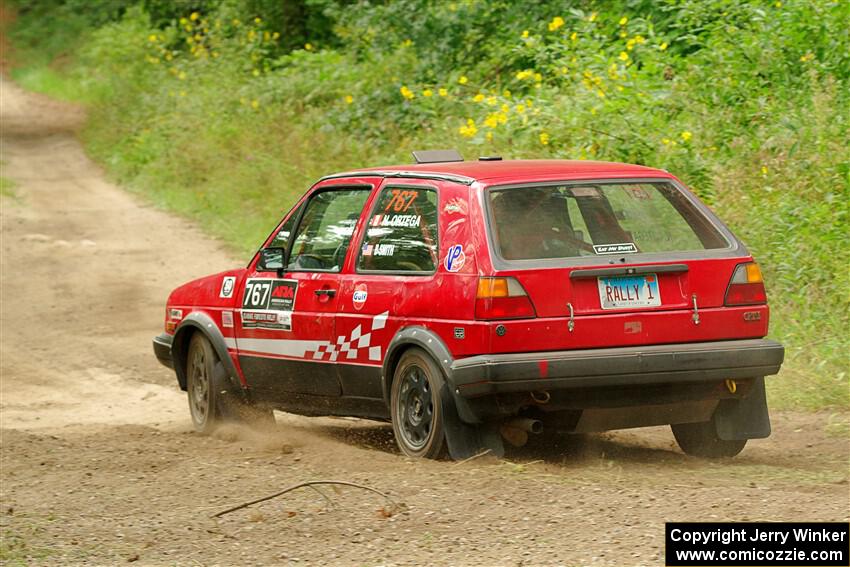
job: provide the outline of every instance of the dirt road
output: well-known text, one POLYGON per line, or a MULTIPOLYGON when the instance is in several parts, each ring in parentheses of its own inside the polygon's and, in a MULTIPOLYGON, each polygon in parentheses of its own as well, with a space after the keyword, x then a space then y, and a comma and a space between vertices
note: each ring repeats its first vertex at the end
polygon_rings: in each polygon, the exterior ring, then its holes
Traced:
POLYGON ((501 460, 479 459, 465 463, 411 461, 396 453, 388 426, 357 420, 300 418, 279 414, 277 428, 264 434, 228 428, 209 438, 191 433, 186 402, 171 373, 154 361, 149 339, 160 330, 167 291, 187 279, 242 263, 184 221, 156 210, 104 180, 103 173, 86 158, 72 132, 83 118, 78 110, 23 91, 6 81, 0 86, 3 176, 14 181, 13 195, 2 196, 2 379, 0 383, 0 498, 1 560, 31 564, 136 562, 144 565, 319 564, 362 565, 452 564, 457 565, 662 565, 664 521, 781 520, 848 520, 848 439, 827 422, 846 421, 847 415, 774 413, 774 436, 751 444, 738 459, 710 464, 681 455, 666 428, 649 429, 572 440, 559 447, 528 447, 501 460), (395 505, 370 492, 351 488, 294 491, 283 497, 212 520, 214 512, 303 480, 336 479, 363 483, 388 494, 395 505))

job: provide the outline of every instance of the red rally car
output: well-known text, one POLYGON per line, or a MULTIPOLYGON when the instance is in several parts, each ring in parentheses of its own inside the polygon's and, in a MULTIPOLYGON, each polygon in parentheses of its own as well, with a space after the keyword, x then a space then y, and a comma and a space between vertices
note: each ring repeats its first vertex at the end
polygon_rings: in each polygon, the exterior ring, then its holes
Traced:
POLYGON ((669 424, 683 452, 702 457, 729 457, 741 452, 747 440, 771 433, 763 377, 777 373, 785 355, 782 345, 767 338, 769 310, 759 266, 733 233, 675 177, 664 171, 635 165, 584 161, 504 161, 494 157, 466 163, 453 151, 414 152, 418 164, 361 170, 327 176, 316 183, 278 224, 246 267, 205 277, 174 289, 167 301, 164 332, 153 340, 157 358, 175 371, 180 388, 187 391, 193 424, 203 432, 228 419, 273 420, 272 409, 307 415, 345 415, 391 421, 400 451, 409 456, 435 458, 447 450, 453 458, 463 458, 487 449, 502 455, 504 439, 518 445, 542 430, 569 433, 669 424))

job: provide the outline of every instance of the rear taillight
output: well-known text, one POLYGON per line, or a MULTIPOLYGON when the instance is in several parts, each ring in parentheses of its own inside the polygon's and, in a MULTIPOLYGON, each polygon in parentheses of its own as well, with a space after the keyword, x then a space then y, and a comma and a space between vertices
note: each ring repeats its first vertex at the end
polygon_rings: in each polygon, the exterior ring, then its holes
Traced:
POLYGON ((761 272, 759 266, 753 262, 743 264, 739 264, 736 268, 730 281, 725 298, 725 305, 729 306, 740 305, 765 304, 767 300, 761 272))
POLYGON ((527 294, 520 283, 516 279, 509 277, 481 277, 478 282, 475 313, 477 319, 503 319, 532 318, 536 316, 533 306, 527 294))

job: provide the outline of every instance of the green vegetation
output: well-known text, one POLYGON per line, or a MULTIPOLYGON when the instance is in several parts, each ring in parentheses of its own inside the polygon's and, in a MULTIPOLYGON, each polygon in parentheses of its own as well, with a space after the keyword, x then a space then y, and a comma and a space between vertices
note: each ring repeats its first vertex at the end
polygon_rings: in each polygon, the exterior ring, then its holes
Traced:
POLYGON ((562 2, 485 0, 375 2, 236 0, 115 2, 94 9, 81 0, 41 0, 21 9, 12 34, 22 65, 14 74, 25 86, 87 102, 90 119, 83 136, 89 150, 117 179, 163 206, 196 219, 211 232, 247 254, 313 180, 333 170, 410 161, 410 149, 456 147, 468 157, 491 153, 516 158, 574 158, 634 162, 669 169, 691 186, 741 235, 763 266, 773 307, 772 334, 786 343, 789 355, 781 378, 769 380, 772 405, 813 408, 848 405, 848 204, 850 200, 850 30, 850 3, 839 0, 665 0, 586 0, 567 10, 562 2))

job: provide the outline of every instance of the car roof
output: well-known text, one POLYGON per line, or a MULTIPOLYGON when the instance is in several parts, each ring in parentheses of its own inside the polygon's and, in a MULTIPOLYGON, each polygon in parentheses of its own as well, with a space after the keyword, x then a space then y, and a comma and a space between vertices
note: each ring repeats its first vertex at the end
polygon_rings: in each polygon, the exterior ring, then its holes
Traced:
POLYGON ((477 181, 488 185, 518 183, 552 180, 563 180, 597 178, 615 178, 672 177, 667 171, 638 165, 612 162, 577 160, 501 160, 497 161, 480 160, 480 161, 431 163, 400 165, 361 169, 325 177, 330 178, 346 177, 366 174, 387 177, 418 177, 444 179, 469 184, 477 181))

